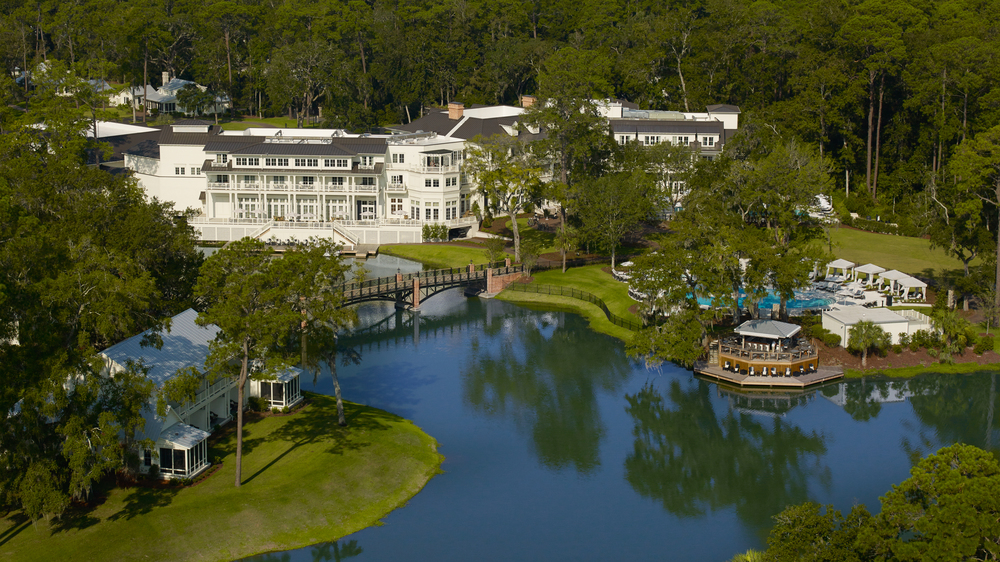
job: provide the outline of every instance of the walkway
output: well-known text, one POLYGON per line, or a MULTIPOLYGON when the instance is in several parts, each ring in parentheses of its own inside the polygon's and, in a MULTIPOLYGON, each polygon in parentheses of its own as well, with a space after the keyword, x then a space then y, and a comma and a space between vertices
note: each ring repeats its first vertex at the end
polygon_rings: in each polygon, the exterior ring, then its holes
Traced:
POLYGON ((838 379, 844 376, 842 367, 836 366, 820 366, 816 372, 788 377, 780 376, 752 376, 724 370, 722 367, 702 361, 697 361, 694 365, 695 373, 716 381, 746 388, 766 388, 801 389, 818 384, 838 379))

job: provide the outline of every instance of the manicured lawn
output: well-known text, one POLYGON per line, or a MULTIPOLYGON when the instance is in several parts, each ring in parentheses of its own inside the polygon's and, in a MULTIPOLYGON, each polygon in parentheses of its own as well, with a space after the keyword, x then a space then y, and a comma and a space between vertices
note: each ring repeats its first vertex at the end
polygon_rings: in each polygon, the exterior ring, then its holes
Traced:
POLYGON ((112 490, 105 503, 89 510, 67 514, 62 520, 33 526, 14 512, 0 522, 0 558, 19 560, 120 560, 141 558, 191 560, 229 560, 267 551, 290 549, 339 538, 373 524, 417 493, 438 470, 442 458, 436 451, 436 441, 407 420, 383 411, 355 404, 345 404, 349 427, 341 429, 336 423, 335 401, 328 396, 308 395, 312 403, 296 415, 265 418, 245 425, 243 486, 235 489, 235 434, 231 432, 208 450, 210 457, 222 457, 224 466, 204 482, 185 489, 155 489, 140 487, 112 490))
MULTIPOLYGON (((941 273, 945 270, 958 269, 962 268, 962 263, 958 260, 947 256, 941 248, 931 250, 929 241, 925 239, 871 233, 847 228, 831 229, 831 238, 834 244, 833 252, 836 256, 860 264, 873 263, 887 269, 894 269, 911 274, 920 274, 930 270, 941 273)), ((979 264, 977 259, 973 264, 979 264)))
MULTIPOLYGON (((527 226, 527 218, 518 218, 519 234, 521 238, 522 244, 526 241, 533 241, 537 243, 541 254, 549 253, 559 251, 555 244, 555 233, 536 230, 527 226)), ((504 222, 506 228, 512 232, 511 227, 511 222, 509 219, 504 222)))
MULTIPOLYGON (((627 295, 627 286, 613 279, 611 275, 602 271, 603 265, 592 265, 583 267, 571 268, 564 274, 558 269, 535 272, 533 283, 570 287, 591 293, 601 298, 613 313, 623 318, 639 320, 637 316, 627 310, 636 303, 627 295)), ((556 308, 580 314, 588 319, 593 329, 625 341, 630 340, 634 332, 613 324, 607 318, 602 310, 595 305, 585 301, 562 296, 517 292, 505 290, 497 298, 510 302, 549 309, 556 308)))
POLYGON ((860 378, 864 376, 882 375, 894 378, 907 378, 927 373, 944 374, 967 374, 981 372, 995 372, 1000 369, 1000 364, 954 363, 956 364, 935 364, 927 366, 902 367, 896 368, 863 370, 855 369, 845 369, 845 378, 860 378))
POLYGON ((433 243, 431 244, 418 244, 386 245, 380 246, 379 252, 394 256, 421 262, 428 267, 434 269, 467 266, 471 261, 476 264, 485 263, 487 259, 484 250, 477 247, 462 245, 452 245, 441 243, 433 243))

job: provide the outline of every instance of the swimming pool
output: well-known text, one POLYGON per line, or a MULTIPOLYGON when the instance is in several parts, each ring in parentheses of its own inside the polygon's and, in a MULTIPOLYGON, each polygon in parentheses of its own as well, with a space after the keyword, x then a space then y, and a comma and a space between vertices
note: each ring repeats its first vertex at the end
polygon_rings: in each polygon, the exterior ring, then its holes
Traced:
MULTIPOLYGON (((806 310, 824 308, 835 302, 835 299, 828 294, 818 290, 812 289, 795 290, 795 298, 788 301, 787 306, 788 309, 801 309, 806 310)), ((772 292, 760 301, 757 308, 764 309, 770 309, 776 304, 780 304, 780 297, 772 292)), ((712 305, 714 299, 705 297, 698 297, 699 305, 707 307, 712 305)), ((738 303, 741 309, 744 305, 745 296, 741 293, 738 303)))

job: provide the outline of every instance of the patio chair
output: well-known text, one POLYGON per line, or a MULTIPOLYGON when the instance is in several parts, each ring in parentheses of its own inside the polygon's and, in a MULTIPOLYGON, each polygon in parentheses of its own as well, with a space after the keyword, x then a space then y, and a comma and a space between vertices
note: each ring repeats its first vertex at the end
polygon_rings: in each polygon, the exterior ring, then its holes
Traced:
POLYGON ((725 361, 725 365, 724 368, 725 370, 729 370, 731 365, 729 361, 725 361))
POLYGON ((815 367, 813 363, 810 363, 808 367, 809 372, 814 372, 816 371, 815 367))
POLYGON ((801 364, 799 367, 799 373, 800 375, 805 373, 804 368, 801 364))
POLYGON ((777 368, 772 366, 771 369, 771 376, 777 376, 777 368))
POLYGON ((790 367, 786 367, 785 372, 785 376, 787 377, 791 377, 792 375, 791 369, 790 367))
POLYGON ((749 373, 748 371, 749 376, 754 376, 755 374, 754 367, 752 366, 749 367, 749 373))

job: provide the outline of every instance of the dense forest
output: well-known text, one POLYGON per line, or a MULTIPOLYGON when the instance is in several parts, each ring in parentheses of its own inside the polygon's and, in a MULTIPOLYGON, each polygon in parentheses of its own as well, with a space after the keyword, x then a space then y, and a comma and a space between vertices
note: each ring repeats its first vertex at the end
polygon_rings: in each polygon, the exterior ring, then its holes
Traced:
POLYGON ((158 87, 161 72, 197 81, 233 98, 237 111, 248 114, 322 115, 327 124, 358 129, 416 119, 426 108, 456 100, 466 103, 515 103, 521 94, 539 93, 537 77, 553 54, 568 47, 588 61, 596 96, 617 96, 648 108, 697 111, 714 102, 739 105, 746 118, 818 146, 830 158, 839 182, 889 205, 928 183, 928 174, 941 171, 960 142, 996 124, 1000 115, 999 4, 983 0, 930 1, 757 1, 713 0, 658 2, 535 0, 360 1, 318 2, 311 0, 138 0, 126 3, 107 0, 33 1, 7 2, 2 11, 0 57, 9 73, 55 58, 77 68, 80 75, 139 85, 146 81, 158 87))

